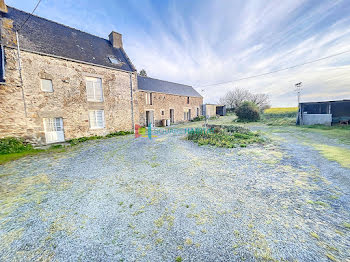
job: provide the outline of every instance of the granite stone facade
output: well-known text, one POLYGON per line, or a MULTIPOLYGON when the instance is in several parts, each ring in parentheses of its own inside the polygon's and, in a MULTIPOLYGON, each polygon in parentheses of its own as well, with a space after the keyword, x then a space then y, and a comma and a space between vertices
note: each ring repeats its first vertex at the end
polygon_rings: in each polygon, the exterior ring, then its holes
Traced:
MULTIPOLYGON (((0 137, 18 136, 24 137, 35 144, 46 144, 45 137, 43 118, 63 118, 63 123, 65 140, 84 136, 99 135, 105 135, 112 132, 123 130, 133 131, 133 125, 131 103, 130 74, 132 80, 134 109, 137 113, 137 80, 136 73, 127 72, 95 66, 23 51, 21 53, 23 86, 21 83, 18 69, 17 50, 10 48, 5 48, 6 64, 6 82, 0 85, 0 137), (103 102, 87 102, 86 77, 93 77, 102 79, 103 102), (97 129, 91 129, 89 123, 89 110, 104 110, 105 122, 105 128, 97 129), (52 81, 53 92, 44 92, 41 88, 41 79, 47 79, 52 81)), ((138 114, 135 114, 134 123, 138 122, 138 114)))
POLYGON ((203 97, 192 97, 169 94, 163 93, 151 92, 147 92, 139 90, 138 92, 139 112, 139 123, 143 126, 147 125, 146 120, 146 111, 152 111, 153 113, 155 126, 160 126, 163 119, 170 119, 170 109, 172 109, 174 113, 174 123, 183 122, 188 121, 201 114, 201 107, 203 103, 203 97), (152 94, 152 104, 149 103, 146 98, 147 94, 152 94))

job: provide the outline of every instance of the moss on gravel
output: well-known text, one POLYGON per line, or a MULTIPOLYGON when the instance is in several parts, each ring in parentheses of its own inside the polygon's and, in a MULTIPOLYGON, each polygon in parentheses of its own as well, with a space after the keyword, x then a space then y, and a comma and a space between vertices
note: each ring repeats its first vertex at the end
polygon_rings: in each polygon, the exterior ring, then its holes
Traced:
POLYGON ((350 150, 346 148, 337 146, 333 146, 322 144, 312 144, 313 147, 319 151, 323 156, 329 160, 338 162, 341 166, 348 168, 350 168, 350 150))

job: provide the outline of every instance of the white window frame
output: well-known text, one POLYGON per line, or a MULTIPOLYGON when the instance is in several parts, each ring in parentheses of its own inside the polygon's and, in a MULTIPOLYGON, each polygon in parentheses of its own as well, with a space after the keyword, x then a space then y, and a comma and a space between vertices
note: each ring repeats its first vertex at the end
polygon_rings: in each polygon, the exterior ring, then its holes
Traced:
POLYGON ((85 78, 86 84, 86 89, 87 97, 87 101, 94 102, 103 102, 104 100, 102 83, 102 79, 101 78, 91 77, 87 77, 85 78), (88 86, 90 84, 93 86, 88 86), (97 93, 100 92, 100 95, 97 93))
POLYGON ((89 110, 89 121, 90 129, 101 129, 105 128, 105 123, 104 110, 89 110), (102 121, 102 125, 97 125, 99 124, 98 117, 98 113, 101 113, 102 121))
POLYGON ((53 84, 51 79, 42 79, 44 78, 40 79, 41 90, 44 92, 52 93, 54 91, 53 88, 53 84), (44 88, 45 84, 44 85, 45 81, 48 85, 49 83, 50 89, 50 90, 44 88))
POLYGON ((47 144, 60 142, 64 142, 65 140, 64 133, 63 118, 61 117, 55 117, 53 118, 43 118, 44 129, 46 141, 47 144))
POLYGON ((145 96, 146 101, 146 105, 153 105, 153 97, 152 92, 147 92, 145 96))

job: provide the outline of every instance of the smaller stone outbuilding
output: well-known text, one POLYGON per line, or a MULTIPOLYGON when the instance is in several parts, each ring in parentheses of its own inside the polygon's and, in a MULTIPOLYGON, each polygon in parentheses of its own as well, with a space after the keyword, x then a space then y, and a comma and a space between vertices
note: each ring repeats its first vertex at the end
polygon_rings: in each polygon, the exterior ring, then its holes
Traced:
POLYGON ((202 112, 203 110, 203 115, 205 115, 207 117, 216 117, 217 115, 221 116, 225 116, 226 114, 226 107, 225 105, 209 104, 204 104, 203 107, 202 112))
POLYGON ((147 77, 138 76, 138 96, 139 120, 140 125, 145 126, 160 126, 166 123, 170 124, 180 122, 189 121, 194 118, 201 115, 201 107, 203 103, 203 98, 193 87, 186 85, 156 79, 147 77))

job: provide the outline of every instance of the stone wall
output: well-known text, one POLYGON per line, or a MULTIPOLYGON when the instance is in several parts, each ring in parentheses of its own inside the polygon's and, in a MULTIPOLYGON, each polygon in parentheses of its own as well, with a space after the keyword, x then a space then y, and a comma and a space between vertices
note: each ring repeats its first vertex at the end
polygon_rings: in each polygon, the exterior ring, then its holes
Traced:
MULTIPOLYGON (((19 136, 25 137, 34 143, 45 144, 45 136, 43 122, 43 118, 50 117, 63 117, 65 140, 84 136, 102 135, 121 130, 132 130, 130 77, 128 72, 111 69, 90 65, 23 51, 21 53, 23 85, 27 117, 25 117, 25 113, 17 62, 17 51, 12 48, 5 48, 6 64, 6 85, 0 85, 0 137, 19 136), (102 78, 104 102, 87 102, 85 79, 88 76, 102 78), (89 129, 88 110, 103 109, 105 116, 105 129, 89 129), (41 91, 40 78, 52 80, 54 92, 50 93, 41 91)), ((135 123, 138 123, 137 84, 136 74, 132 74, 132 80, 134 96, 134 107, 135 123)))
POLYGON ((146 125, 146 111, 150 110, 154 111, 154 115, 155 125, 160 125, 162 119, 170 119, 170 109, 174 109, 174 117, 175 122, 184 122, 184 113, 191 109, 191 118, 197 117, 197 107, 199 110, 199 115, 201 115, 201 106, 203 103, 203 97, 189 97, 189 105, 187 102, 187 97, 185 96, 173 95, 169 94, 152 92, 152 105, 146 104, 146 96, 147 92, 139 90, 138 92, 139 112, 139 122, 142 126, 146 125), (164 115, 160 114, 164 109, 164 115))

